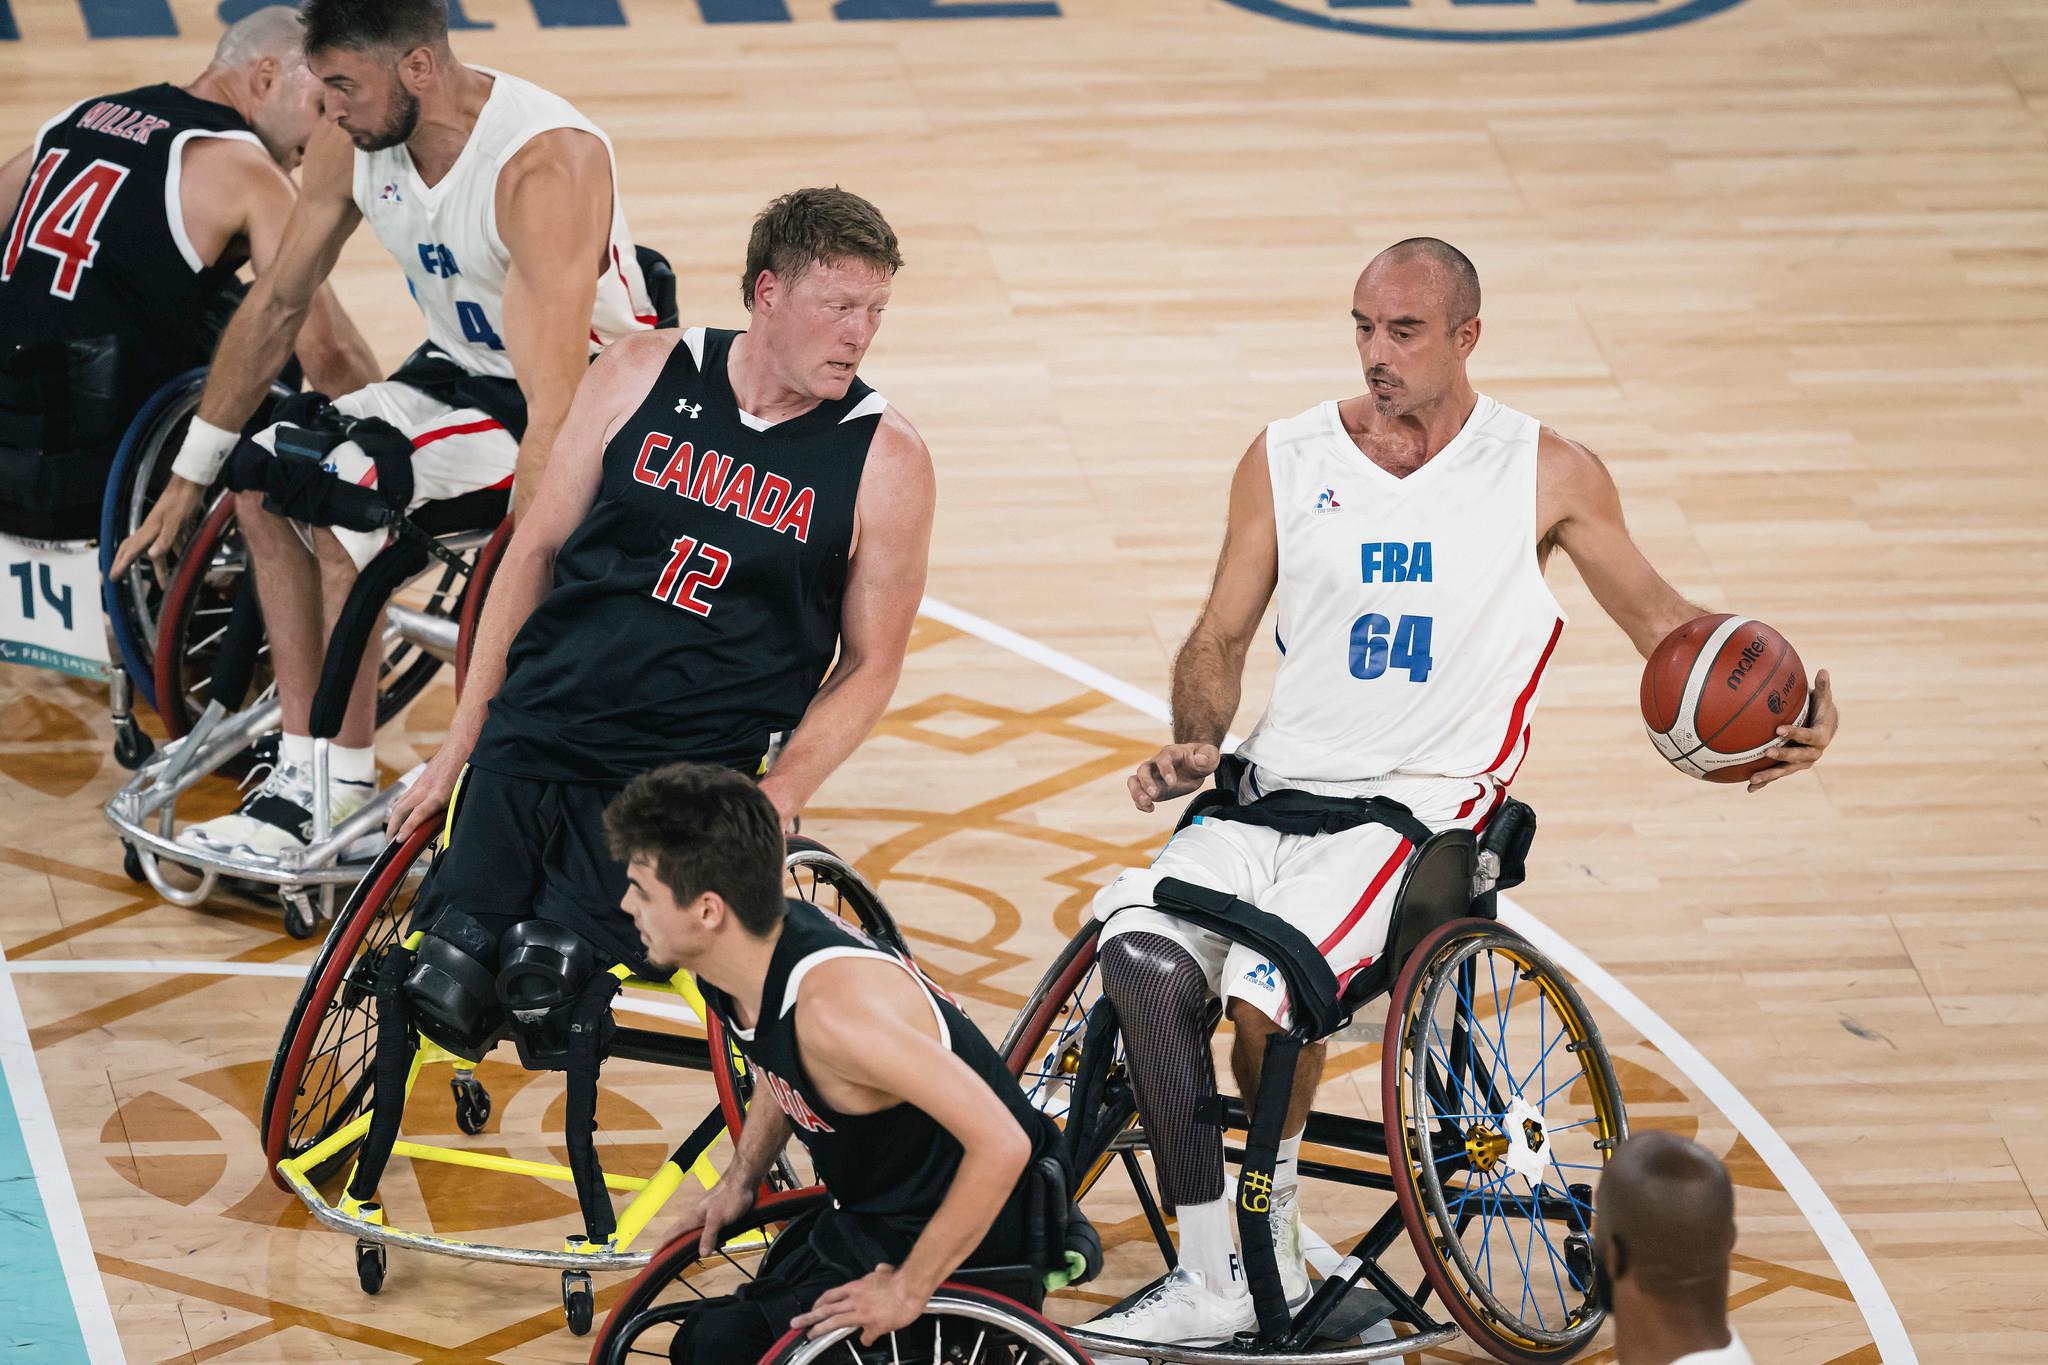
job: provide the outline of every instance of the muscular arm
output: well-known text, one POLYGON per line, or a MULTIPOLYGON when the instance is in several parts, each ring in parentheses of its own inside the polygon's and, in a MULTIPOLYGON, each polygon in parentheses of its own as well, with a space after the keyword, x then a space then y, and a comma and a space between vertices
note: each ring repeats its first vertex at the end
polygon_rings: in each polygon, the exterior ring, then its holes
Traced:
POLYGON ((1619 492, 1605 466, 1591 451, 1546 429, 1540 439, 1538 473, 1538 522, 1543 546, 1557 545, 1568 554, 1602 609, 1622 628, 1642 655, 1648 657, 1666 634, 1704 613, 1663 579, 1632 540, 1625 524, 1619 492))
POLYGON ((527 405, 527 426, 517 454, 514 490, 514 524, 525 517, 543 483, 543 472, 587 364, 591 318, 599 270, 606 268, 613 201, 610 160, 599 139, 579 130, 559 129, 535 136, 506 165, 496 189, 498 229, 510 256, 503 306, 505 345, 527 405))
POLYGON ((962 1159, 946 1194, 894 1276, 900 1300, 919 1307, 986 1236, 1029 1160, 1030 1140, 996 1093, 938 1038, 932 1007, 903 969, 868 957, 827 962, 814 969, 797 1013, 797 1039, 806 1070, 832 1105, 866 1113, 904 1102, 926 1113, 962 1145, 962 1159))
POLYGON ((1136 808, 1150 813, 1158 801, 1177 798, 1196 789, 1218 766, 1220 750, 1241 698, 1242 676, 1248 650, 1278 581, 1278 548, 1264 431, 1260 433, 1240 460, 1233 478, 1224 540, 1209 597, 1174 661, 1171 684, 1173 740, 1126 781, 1136 808))
POLYGON ((1179 743, 1221 745, 1240 702, 1243 670, 1248 650, 1277 583, 1277 537, 1263 431, 1241 459, 1232 481, 1225 537, 1209 598, 1175 660, 1171 691, 1174 738, 1179 743))
MULTIPOLYGON (((252 270, 259 279, 275 267, 298 195, 291 179, 260 149, 238 139, 196 139, 184 148, 180 196, 188 234, 201 258, 217 261, 237 237, 246 241, 252 270)), ((314 290, 293 347, 314 390, 333 395, 350 392, 382 377, 368 344, 341 307, 331 287, 323 282, 314 290)))
POLYGON ((308 143, 301 174, 303 183, 270 262, 258 265, 257 279, 219 341, 200 404, 198 416, 217 427, 234 431, 247 422, 290 355, 293 344, 360 215, 352 199, 353 146, 336 126, 322 121, 308 143))
POLYGON ((832 672, 811 703, 762 785, 788 825, 830 773, 857 747, 881 715, 899 679, 908 639, 924 589, 935 500, 935 481, 928 449, 906 420, 892 409, 885 413, 863 472, 856 510, 857 530, 841 612, 839 658, 832 672))

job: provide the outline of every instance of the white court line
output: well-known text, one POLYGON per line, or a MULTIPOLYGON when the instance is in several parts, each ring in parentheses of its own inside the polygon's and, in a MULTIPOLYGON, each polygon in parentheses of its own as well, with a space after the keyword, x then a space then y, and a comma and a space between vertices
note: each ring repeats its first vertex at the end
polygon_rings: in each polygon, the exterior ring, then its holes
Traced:
POLYGON ((33 1047, 4 952, 0 948, 0 1064, 70 1296, 83 1342, 92 1362, 125 1365, 125 1358, 68 1167, 33 1047))
MULTIPOLYGON (((1807 1219, 1850 1290, 1884 1361, 1917 1365, 1917 1356, 1895 1307, 1863 1248, 1816 1180, 1769 1122, 1718 1069, 1652 1008, 1577 947, 1525 909, 1504 896, 1499 899, 1500 919, 1556 960, 1683 1071, 1758 1153, 1807 1219)), ((951 605, 926 597, 920 610, 927 615, 1091 687, 1156 720, 1170 722, 1170 708, 1162 700, 1055 649, 951 605)), ((1224 747, 1234 747, 1238 740, 1232 735, 1224 747)))

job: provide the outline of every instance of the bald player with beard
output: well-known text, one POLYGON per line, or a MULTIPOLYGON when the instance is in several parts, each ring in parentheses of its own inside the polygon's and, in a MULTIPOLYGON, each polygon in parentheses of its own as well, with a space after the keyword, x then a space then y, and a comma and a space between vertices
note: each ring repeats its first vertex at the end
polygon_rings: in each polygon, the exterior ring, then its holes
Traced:
POLYGON ((1698 1142, 1653 1129, 1627 1138, 1610 1159, 1595 1195, 1596 1290, 1614 1323, 1617 1365, 1751 1365, 1752 1358, 1727 1321, 1731 1255, 1736 1239, 1732 1180, 1722 1163, 1698 1142))

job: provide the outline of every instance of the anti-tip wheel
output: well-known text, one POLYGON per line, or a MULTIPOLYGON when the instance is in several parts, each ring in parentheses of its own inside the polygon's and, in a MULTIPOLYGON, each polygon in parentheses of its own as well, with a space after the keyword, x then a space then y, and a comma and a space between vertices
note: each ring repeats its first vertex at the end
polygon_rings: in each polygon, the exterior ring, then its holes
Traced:
POLYGON ((113 755, 120 766, 129 771, 137 771, 155 752, 154 741, 131 721, 117 728, 113 748, 113 755))
POLYGON ((492 1111, 492 1100, 487 1088, 470 1073, 464 1072, 451 1078, 450 1086, 453 1097, 457 1124, 463 1133, 474 1136, 484 1132, 492 1111))
POLYGON ((594 1301, 589 1274, 579 1271, 563 1271, 562 1276, 562 1297, 569 1330, 575 1336, 585 1336, 590 1332, 594 1319, 594 1301))
POLYGON ((384 1282, 387 1260, 386 1247, 380 1243, 358 1240, 355 1249, 355 1264, 360 1287, 366 1294, 375 1295, 380 1292, 384 1282))

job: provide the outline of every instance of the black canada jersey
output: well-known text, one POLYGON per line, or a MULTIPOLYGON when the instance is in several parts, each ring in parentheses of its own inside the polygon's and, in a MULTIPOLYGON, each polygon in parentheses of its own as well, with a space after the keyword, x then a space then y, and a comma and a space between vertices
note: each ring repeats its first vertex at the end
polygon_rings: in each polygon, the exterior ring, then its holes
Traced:
POLYGON ((887 403, 856 378, 846 395, 764 429, 744 419, 727 378, 727 361, 735 332, 692 329, 682 335, 641 405, 604 447, 600 485, 589 513, 556 554, 552 586, 521 629, 508 652, 507 673, 471 758, 479 767, 538 779, 622 782, 670 761, 689 759, 755 771, 776 737, 795 728, 836 656, 856 502, 865 461, 887 403))
POLYGON ((846 1115, 825 1103, 803 1065, 797 1043, 797 1011, 808 972, 820 963, 846 956, 879 957, 910 973, 931 1003, 944 1043, 1004 1102, 1032 1142, 1032 1162, 1051 1151, 1056 1130, 1051 1120, 1032 1106, 990 1043, 973 1023, 911 963, 873 943, 852 926, 806 902, 790 900, 764 987, 759 1018, 751 1031, 740 1029, 730 996, 700 981, 707 1004, 755 1072, 757 1104, 765 1091, 784 1112, 811 1156, 819 1178, 841 1209, 859 1216, 920 1221, 931 1216, 948 1192, 964 1151, 956 1139, 929 1115, 906 1103, 864 1115, 846 1115))
POLYGON ((22 199, 12 209, 0 265, 0 354, 34 343, 115 336, 140 349, 150 378, 164 378, 208 359, 200 325, 206 304, 233 275, 233 264, 201 260, 186 232, 179 189, 182 150, 193 137, 232 138, 262 144, 235 110, 164 83, 82 101, 44 126, 37 139, 22 199))

